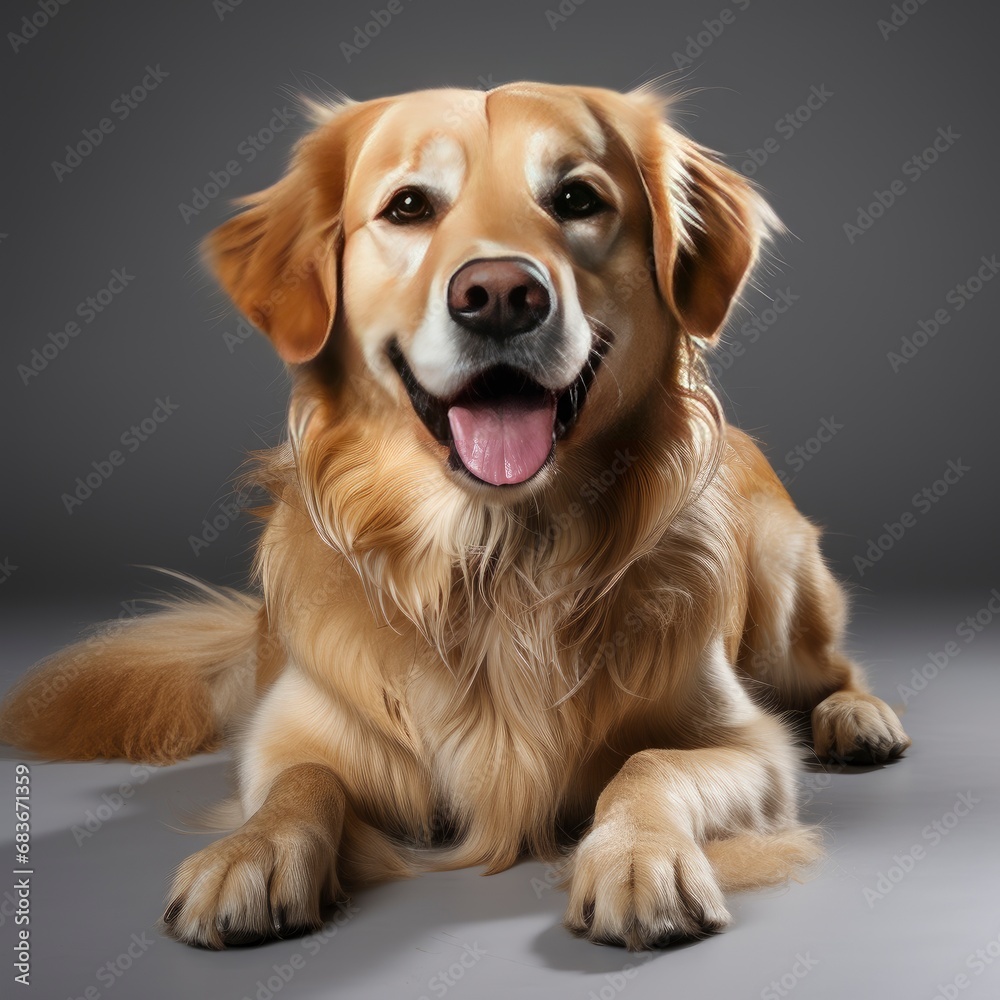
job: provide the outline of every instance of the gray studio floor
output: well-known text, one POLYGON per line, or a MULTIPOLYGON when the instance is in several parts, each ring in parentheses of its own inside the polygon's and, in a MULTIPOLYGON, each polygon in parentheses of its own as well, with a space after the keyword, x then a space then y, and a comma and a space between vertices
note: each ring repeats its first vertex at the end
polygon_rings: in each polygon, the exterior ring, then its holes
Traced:
MULTIPOLYGON (((861 603, 852 644, 871 666, 876 691, 897 707, 903 700, 897 687, 951 640, 958 651, 922 690, 909 697, 904 722, 916 745, 898 765, 861 773, 802 773, 803 812, 826 829, 830 856, 811 881, 778 891, 732 899, 733 928, 716 938, 645 957, 572 939, 560 926, 563 896, 549 887, 545 867, 529 862, 487 879, 472 871, 436 875, 364 892, 319 936, 221 953, 194 950, 161 937, 155 928, 169 871, 211 838, 178 832, 185 809, 220 796, 225 788, 226 758, 210 755, 170 769, 133 771, 128 764, 33 764, 32 988, 9 989, 14 929, 9 886, 0 885, 3 996, 127 1000, 319 998, 546 998, 741 998, 946 1000, 1000 996, 1000 790, 998 733, 1000 620, 959 636, 956 627, 991 599, 985 592, 932 605, 861 603), (113 795, 123 783, 134 793, 119 802, 113 795)), ((85 615, 81 609, 56 608, 42 617, 20 612, 4 625, 3 688, 28 663, 70 637, 85 615)), ((14 759, 0 760, 0 830, 5 860, 13 857, 14 759)))

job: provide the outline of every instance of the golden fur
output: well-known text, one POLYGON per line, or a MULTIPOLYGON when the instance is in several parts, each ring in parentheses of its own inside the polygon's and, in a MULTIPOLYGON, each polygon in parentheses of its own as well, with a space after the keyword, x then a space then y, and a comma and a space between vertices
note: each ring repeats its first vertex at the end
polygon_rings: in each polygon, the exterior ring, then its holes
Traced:
POLYGON ((284 177, 213 234, 206 249, 224 287, 294 369, 287 444, 261 457, 256 478, 272 493, 255 563, 263 601, 226 592, 188 599, 57 654, 9 694, 0 722, 4 739, 48 757, 116 756, 165 764, 233 736, 243 826, 180 866, 164 917, 166 929, 181 940, 214 948, 318 925, 322 902, 360 883, 472 864, 499 871, 525 854, 564 861, 568 927, 592 939, 643 948, 718 930, 729 921, 723 892, 782 880, 816 856, 815 837, 795 818, 796 749, 780 713, 810 711, 817 754, 880 761, 900 754, 910 743, 890 709, 866 692, 860 670, 841 653, 845 599, 818 552, 818 531, 801 516, 752 440, 725 424, 701 365, 775 220, 750 184, 663 121, 664 105, 654 94, 516 83, 482 93, 443 90, 322 109, 284 177), (596 337, 614 336, 578 423, 557 446, 555 461, 521 486, 490 487, 446 468, 445 450, 421 423, 383 353, 390 333, 409 351, 444 279, 465 260, 496 247, 543 262, 566 302, 576 298, 596 337), (375 216, 383 178, 418 168, 456 189, 445 213, 424 229, 390 230, 375 216), (540 174, 570 160, 586 164, 613 210, 585 225, 560 226, 531 193, 540 174))

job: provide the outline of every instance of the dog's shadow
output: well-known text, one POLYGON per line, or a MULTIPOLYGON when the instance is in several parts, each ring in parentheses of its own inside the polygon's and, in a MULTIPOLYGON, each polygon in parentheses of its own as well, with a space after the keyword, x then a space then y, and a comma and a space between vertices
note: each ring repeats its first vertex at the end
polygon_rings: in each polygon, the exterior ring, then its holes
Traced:
POLYGON ((227 760, 207 755, 179 768, 141 768, 138 781, 126 764, 31 764, 38 816, 54 786, 66 785, 60 819, 72 798, 76 821, 41 825, 32 842, 32 934, 38 943, 33 978, 43 996, 82 996, 93 985, 102 995, 111 982, 128 981, 127 996, 186 995, 195 981, 202 996, 254 997, 258 991, 276 993, 273 977, 294 977, 296 996, 325 995, 334 983, 339 997, 349 995, 352 982, 360 995, 371 995, 373 974, 406 983, 415 996, 433 993, 437 974, 493 977, 487 963, 477 969, 483 950, 493 959, 586 975, 612 974, 650 960, 614 947, 600 947, 574 937, 560 924, 566 895, 555 887, 551 869, 529 861, 485 880, 476 870, 438 873, 358 891, 347 906, 330 910, 325 928, 317 934, 215 953, 178 944, 161 933, 158 922, 173 870, 182 860, 221 835, 184 832, 186 818, 198 807, 224 798, 230 791, 227 760), (109 767, 108 781, 94 785, 94 767, 109 767), (86 781, 74 782, 74 769, 87 766, 86 781), (58 781, 47 781, 45 770, 58 767, 58 781), (131 791, 122 797, 123 778, 131 791))

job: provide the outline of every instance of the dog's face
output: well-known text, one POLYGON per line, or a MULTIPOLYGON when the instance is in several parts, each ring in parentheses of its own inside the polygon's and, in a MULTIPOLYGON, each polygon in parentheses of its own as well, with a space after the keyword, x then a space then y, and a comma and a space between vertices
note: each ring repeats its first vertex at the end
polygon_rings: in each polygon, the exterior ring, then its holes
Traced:
POLYGON ((759 235, 767 223, 766 208, 744 181, 660 121, 660 104, 648 94, 625 95, 594 89, 514 83, 489 92, 437 90, 336 108, 300 146, 287 176, 214 234, 209 246, 222 281, 244 312, 269 334, 286 362, 302 364, 322 353, 346 375, 375 381, 399 416, 392 433, 415 435, 432 451, 445 473, 476 493, 520 495, 545 483, 557 466, 557 453, 585 445, 676 380, 677 337, 714 338, 754 259, 759 235))
POLYGON ((493 486, 516 485, 534 477, 577 421, 604 355, 614 340, 624 355, 635 343, 631 327, 640 314, 651 320, 659 310, 646 263, 649 227, 639 178, 581 101, 568 95, 509 90, 490 95, 443 91, 413 95, 388 108, 359 154, 344 214, 344 317, 361 344, 366 363, 391 390, 394 383, 406 388, 413 407, 434 437, 449 446, 451 467, 493 486), (603 305, 631 274, 641 277, 640 300, 629 312, 608 314, 603 305))

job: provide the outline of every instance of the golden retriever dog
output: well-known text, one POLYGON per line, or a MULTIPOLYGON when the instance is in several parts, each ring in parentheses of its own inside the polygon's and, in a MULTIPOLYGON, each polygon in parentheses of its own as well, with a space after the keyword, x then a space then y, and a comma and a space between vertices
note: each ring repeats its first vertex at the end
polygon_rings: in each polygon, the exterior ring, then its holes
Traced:
POLYGON ((817 529, 800 515, 755 443, 725 422, 703 363, 776 220, 752 185, 666 122, 669 104, 652 92, 516 83, 485 92, 443 89, 312 109, 317 126, 298 143, 288 173, 207 238, 206 257, 237 307, 268 336, 293 375, 287 443, 261 456, 255 475, 271 496, 254 563, 262 597, 209 590, 127 623, 118 623, 43 662, 8 695, 0 722, 5 741, 48 758, 116 757, 163 765, 230 740, 238 784, 239 828, 186 860, 176 872, 162 924, 178 940, 215 949, 319 927, 325 903, 362 884, 466 865, 500 872, 525 855, 559 863, 568 895, 567 928, 594 941, 645 949, 721 930, 730 920, 724 893, 784 881, 819 855, 815 833, 797 820, 795 713, 810 713, 813 750, 818 758, 878 762, 899 756, 910 742, 890 708, 867 691, 860 669, 841 652, 846 600, 819 553, 817 529))

